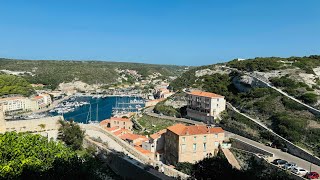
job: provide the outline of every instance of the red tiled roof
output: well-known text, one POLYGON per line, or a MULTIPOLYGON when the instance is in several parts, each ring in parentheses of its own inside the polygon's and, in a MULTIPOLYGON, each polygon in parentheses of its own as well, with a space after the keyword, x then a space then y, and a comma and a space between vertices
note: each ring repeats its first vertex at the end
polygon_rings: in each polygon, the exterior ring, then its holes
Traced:
POLYGON ((193 91, 189 93, 187 94, 189 94, 197 96, 205 97, 216 98, 221 98, 225 97, 214 93, 213 93, 201 91, 193 91))
POLYGON ((161 130, 149 136, 153 139, 157 139, 158 138, 168 130, 164 129, 162 130, 161 130))
POLYGON ((40 99, 44 97, 41 96, 40 96, 33 97, 36 99, 40 99))
POLYGON ((112 132, 120 128, 117 126, 110 128, 105 127, 104 129, 108 131, 112 132))
POLYGON ((143 147, 137 146, 135 146, 133 147, 139 151, 144 154, 148 154, 152 153, 152 152, 142 148, 143 147))
POLYGON ((167 128, 169 130, 174 133, 178 135, 193 135, 206 134, 210 134, 221 133, 225 131, 220 127, 208 127, 205 125, 197 125, 187 126, 183 124, 178 124, 171 126, 167 128))
POLYGON ((103 126, 108 124, 109 122, 110 124, 110 120, 109 119, 105 119, 107 120, 104 120, 100 122, 100 126, 103 126))
POLYGON ((126 129, 120 129, 112 133, 115 134, 117 136, 129 133, 130 133, 132 132, 126 129))
POLYGON ((122 139, 126 139, 131 140, 133 141, 133 140, 141 138, 143 139, 147 138, 145 136, 134 134, 129 133, 125 134, 119 137, 122 139))

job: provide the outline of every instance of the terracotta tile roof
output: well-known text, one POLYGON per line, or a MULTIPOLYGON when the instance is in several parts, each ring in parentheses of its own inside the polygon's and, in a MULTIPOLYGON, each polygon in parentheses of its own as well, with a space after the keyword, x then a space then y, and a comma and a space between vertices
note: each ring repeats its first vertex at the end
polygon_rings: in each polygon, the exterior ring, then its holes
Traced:
POLYGON ((133 147, 142 153, 145 154, 151 154, 152 152, 142 148, 143 147, 137 146, 135 146, 133 147))
POLYGON ((129 122, 130 121, 131 123, 131 120, 127 118, 111 117, 110 120, 114 120, 121 121, 129 122))
POLYGON ((40 99, 44 97, 41 96, 38 96, 34 97, 34 99, 40 99))
POLYGON ((111 132, 115 132, 113 131, 120 129, 118 128, 120 127, 116 126, 111 128, 105 127, 104 129, 111 132))
POLYGON ((189 93, 187 94, 189 94, 197 96, 205 97, 216 98, 221 98, 225 97, 214 93, 213 93, 201 91, 193 91, 189 93))
POLYGON ((129 133, 131 133, 131 131, 126 129, 119 129, 116 131, 112 133, 115 134, 117 136, 129 133))
POLYGON ((153 139, 157 139, 158 138, 168 130, 164 129, 162 130, 161 130, 149 136, 153 139))
POLYGON ((110 121, 111 120, 108 119, 104 120, 100 122, 100 126, 108 125, 110 122, 110 121))
POLYGON ((120 136, 121 139, 133 140, 131 141, 138 139, 146 139, 146 137, 141 135, 140 135, 129 133, 125 134, 120 136))
POLYGON ((186 135, 195 135, 206 134, 210 134, 221 133, 225 131, 220 127, 208 127, 205 125, 197 125, 187 126, 183 124, 177 124, 172 126, 171 126, 167 128, 167 129, 176 134, 181 136, 186 135))

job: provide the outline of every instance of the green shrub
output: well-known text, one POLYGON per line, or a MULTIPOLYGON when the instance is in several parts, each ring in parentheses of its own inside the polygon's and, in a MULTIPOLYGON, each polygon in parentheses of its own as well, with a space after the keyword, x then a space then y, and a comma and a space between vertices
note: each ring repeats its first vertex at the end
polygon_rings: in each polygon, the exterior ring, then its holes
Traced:
POLYGON ((300 99, 302 99, 305 103, 309 103, 312 104, 316 103, 318 99, 318 95, 317 95, 313 93, 306 93, 302 95, 301 94, 300 99))

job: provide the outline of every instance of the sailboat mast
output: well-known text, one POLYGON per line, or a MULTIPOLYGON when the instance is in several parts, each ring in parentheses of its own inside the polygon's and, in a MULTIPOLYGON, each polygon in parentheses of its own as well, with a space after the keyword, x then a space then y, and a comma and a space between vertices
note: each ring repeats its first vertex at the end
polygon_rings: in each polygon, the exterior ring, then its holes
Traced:
POLYGON ((96 121, 98 121, 98 104, 97 102, 97 106, 96 117, 96 121))

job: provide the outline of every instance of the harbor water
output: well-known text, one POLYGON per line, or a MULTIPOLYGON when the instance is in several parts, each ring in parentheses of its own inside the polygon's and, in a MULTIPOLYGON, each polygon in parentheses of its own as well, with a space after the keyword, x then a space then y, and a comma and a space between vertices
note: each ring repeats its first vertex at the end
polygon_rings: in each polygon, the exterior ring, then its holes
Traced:
POLYGON ((139 97, 131 97, 127 96, 121 97, 115 97, 95 98, 87 96, 88 97, 74 97, 62 103, 73 102, 86 102, 86 104, 78 107, 74 107, 73 111, 63 113, 53 112, 48 113, 51 115, 62 115, 67 120, 73 119, 75 122, 84 123, 84 124, 95 121, 99 122, 106 119, 110 118, 113 114, 113 108, 116 113, 125 111, 126 112, 134 112, 138 111, 138 108, 143 108, 144 106, 143 99, 139 97))

